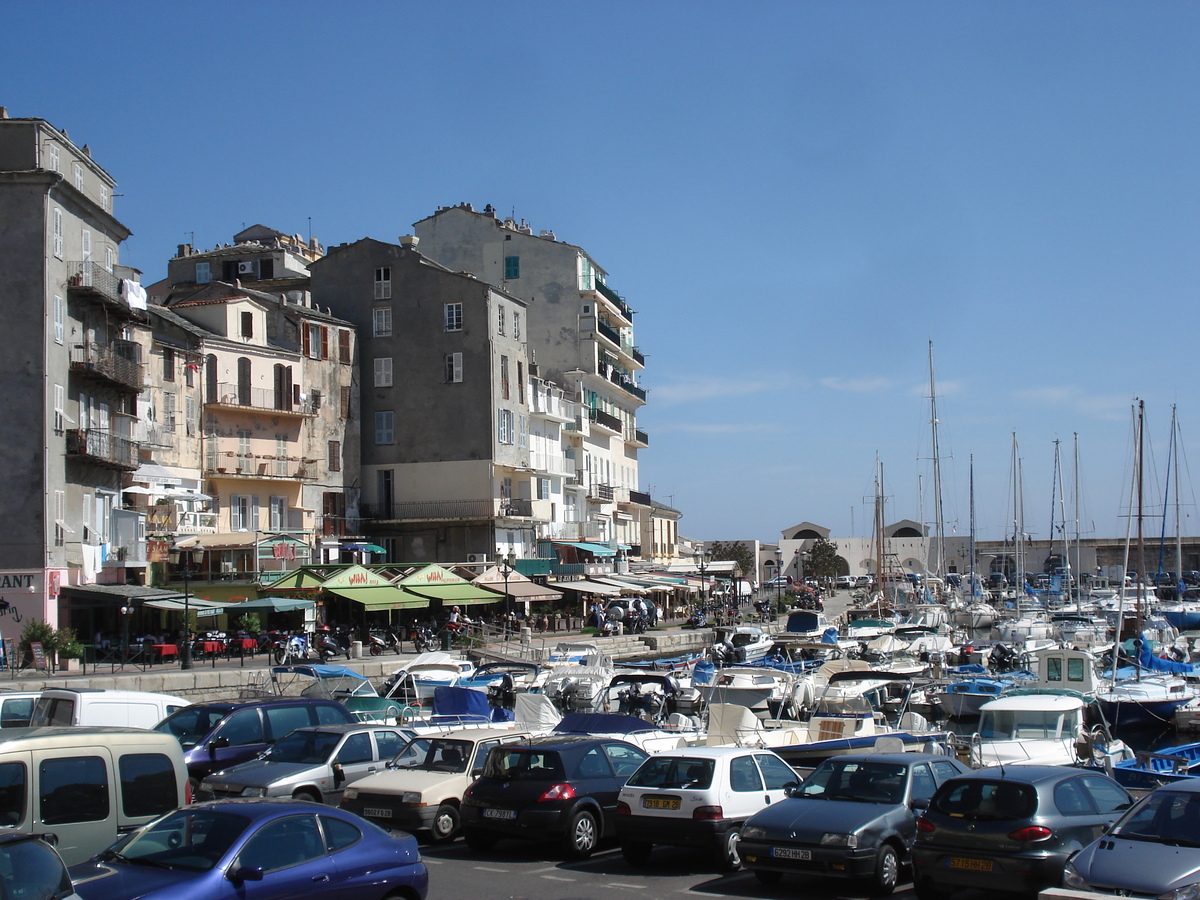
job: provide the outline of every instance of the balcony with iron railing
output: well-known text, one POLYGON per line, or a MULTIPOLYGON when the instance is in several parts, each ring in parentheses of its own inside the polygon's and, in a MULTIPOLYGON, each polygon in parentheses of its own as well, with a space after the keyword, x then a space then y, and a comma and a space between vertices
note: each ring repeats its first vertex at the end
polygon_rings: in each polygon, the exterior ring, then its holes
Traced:
POLYGON ((143 541, 133 541, 127 544, 119 545, 109 544, 102 564, 102 568, 121 568, 140 567, 147 564, 147 543, 143 541))
POLYGON ((66 455, 75 457, 107 467, 133 470, 139 466, 137 443, 127 438, 113 434, 107 431, 95 429, 72 429, 66 431, 66 455))
POLYGON ((89 261, 73 261, 66 264, 68 268, 67 289, 71 295, 99 300, 109 306, 116 307, 127 313, 132 312, 126 300, 121 296, 120 289, 121 278, 101 264, 89 261))
POLYGON ((632 445, 643 448, 648 447, 648 435, 646 431, 634 428, 627 431, 625 437, 625 442, 632 445))
POLYGON ((623 299, 614 291, 605 284, 597 279, 595 283, 596 290, 618 309, 625 319, 632 322, 634 312, 623 299))
POLYGON ((284 457, 227 450, 218 448, 205 462, 204 471, 205 477, 238 477, 275 480, 314 480, 319 476, 317 460, 294 457, 284 457))
POLYGON ((644 402, 646 398, 646 391, 638 387, 631 377, 618 367, 602 360, 597 363, 596 374, 631 394, 644 402))
POLYGON ((491 499, 427 501, 399 501, 388 504, 360 504, 361 518, 381 521, 486 521, 501 518, 532 518, 532 501, 527 499, 505 498, 489 498, 491 499))
POLYGON ((99 379, 140 392, 143 388, 143 370, 140 345, 131 341, 118 339, 107 343, 85 343, 75 344, 70 347, 69 356, 71 370, 82 376, 99 379))
POLYGON ((258 412, 267 412, 277 416, 311 416, 315 414, 311 401, 295 402, 292 395, 284 396, 271 389, 253 388, 247 385, 220 383, 214 396, 205 396, 205 406, 229 409, 246 409, 258 412))
POLYGON ((614 499, 614 490, 612 486, 607 484, 591 483, 587 488, 587 495, 589 499, 596 500, 602 502, 612 502, 614 499))
POLYGON ((652 499, 649 493, 631 490, 629 492, 629 501, 632 503, 647 506, 652 506, 652 499))
POLYGON ((623 426, 621 421, 618 417, 597 408, 592 408, 588 410, 590 422, 598 426, 607 429, 615 434, 621 434, 623 430, 623 426))
POLYGON ((610 326, 602 319, 598 318, 596 324, 597 331, 605 337, 614 345, 618 347, 623 346, 619 332, 610 326))
POLYGON ((645 362, 645 358, 638 347, 634 346, 630 346, 627 351, 630 356, 638 363, 644 366, 645 362))

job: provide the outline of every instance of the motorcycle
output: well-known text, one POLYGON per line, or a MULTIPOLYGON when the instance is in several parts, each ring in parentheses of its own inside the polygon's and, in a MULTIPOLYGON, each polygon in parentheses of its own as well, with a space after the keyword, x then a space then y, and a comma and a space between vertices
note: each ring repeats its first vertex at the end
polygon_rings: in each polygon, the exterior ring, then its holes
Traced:
POLYGON ((372 631, 370 634, 370 640, 369 651, 372 656, 377 656, 381 655, 386 651, 391 651, 399 654, 401 651, 399 638, 395 634, 390 631, 372 631))
POLYGON ((284 665, 307 661, 309 654, 308 638, 302 634, 293 634, 279 641, 274 650, 274 658, 276 665, 284 665))
POLYGON ((707 627, 708 621, 706 611, 701 607, 696 607, 684 626, 698 629, 707 627))
POLYGON ((631 634, 643 634, 648 630, 649 624, 646 616, 639 612, 635 611, 630 611, 626 618, 625 625, 625 630, 631 634))
POLYGON ((409 633, 409 639, 413 644, 415 650, 419 653, 429 652, 435 650, 437 646, 437 642, 436 637, 432 629, 426 625, 417 625, 412 628, 409 633))

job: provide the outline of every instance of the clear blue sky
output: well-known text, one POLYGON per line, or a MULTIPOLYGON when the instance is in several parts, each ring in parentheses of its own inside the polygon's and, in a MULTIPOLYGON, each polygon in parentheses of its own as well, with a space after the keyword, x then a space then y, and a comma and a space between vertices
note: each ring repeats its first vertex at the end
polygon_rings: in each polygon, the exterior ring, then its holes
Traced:
MULTIPOLYGON (((1200 4, 1175 2, 605 3, 16 3, 5 8, 0 102, 12 116, 42 116, 68 133, 118 180, 117 216, 134 231, 122 259, 157 281, 180 242, 207 249, 254 222, 319 237, 326 246, 367 236, 393 241, 439 205, 491 203, 590 251, 634 308, 637 341, 647 357, 642 488, 683 511, 682 533, 703 539, 773 538, 803 519, 826 525, 837 535, 868 535, 875 454, 885 465, 888 519, 931 517, 927 341, 935 342, 947 530, 968 528, 968 457, 974 453, 979 537, 1000 538, 1011 515, 1010 446, 1014 430, 1021 444, 1027 530, 1044 538, 1050 527, 1054 439, 1064 440, 1066 494, 1073 494, 1071 437, 1080 435, 1083 532, 1124 534, 1133 398, 1146 399, 1157 485, 1164 479, 1170 404, 1178 402, 1186 452, 1200 423, 1195 400, 1200 177, 1200 4)), ((1184 471, 1185 514, 1195 519, 1193 490, 1184 471)))

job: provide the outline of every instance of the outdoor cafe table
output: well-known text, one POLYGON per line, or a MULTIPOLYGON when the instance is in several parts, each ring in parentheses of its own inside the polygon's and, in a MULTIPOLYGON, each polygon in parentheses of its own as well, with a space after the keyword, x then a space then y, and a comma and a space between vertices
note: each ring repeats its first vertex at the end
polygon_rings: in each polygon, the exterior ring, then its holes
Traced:
POLYGON ((236 652, 242 655, 249 653, 253 654, 257 648, 257 641, 253 638, 236 638, 229 642, 228 650, 231 656, 236 652))
POLYGON ((196 643, 196 647, 202 654, 215 655, 222 653, 225 649, 225 645, 219 641, 201 641, 196 643))
POLYGON ((153 644, 152 648, 158 660, 165 662, 168 657, 178 659, 179 653, 177 644, 153 644))

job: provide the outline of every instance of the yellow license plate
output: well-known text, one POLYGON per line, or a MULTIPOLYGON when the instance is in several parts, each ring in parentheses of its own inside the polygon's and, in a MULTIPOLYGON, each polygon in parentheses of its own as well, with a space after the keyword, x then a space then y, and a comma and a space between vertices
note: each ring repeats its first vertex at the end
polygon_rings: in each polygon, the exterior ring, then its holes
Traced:
POLYGON ((948 867, 959 869, 979 871, 993 871, 993 861, 989 860, 984 860, 960 858, 949 858, 948 867))
POLYGON ((643 797, 643 807, 649 809, 678 810, 681 802, 679 797, 643 797))

